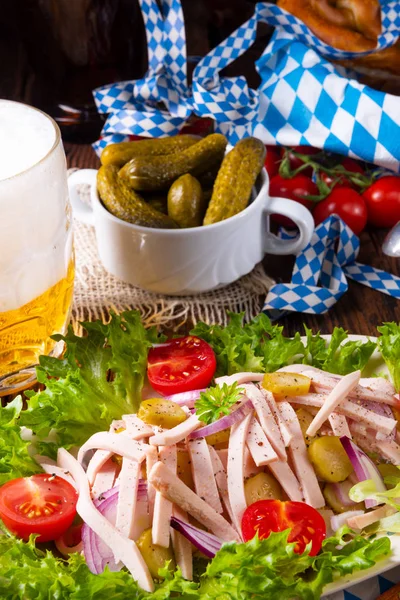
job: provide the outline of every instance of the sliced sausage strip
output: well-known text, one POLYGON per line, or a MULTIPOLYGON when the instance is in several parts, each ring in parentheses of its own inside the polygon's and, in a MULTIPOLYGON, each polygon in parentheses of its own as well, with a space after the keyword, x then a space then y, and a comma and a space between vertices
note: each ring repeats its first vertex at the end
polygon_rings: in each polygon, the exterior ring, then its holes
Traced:
POLYGON ((302 489, 305 502, 315 508, 322 508, 325 504, 325 500, 323 496, 313 467, 308 457, 307 449, 298 419, 296 413, 289 403, 284 401, 279 403, 279 409, 284 420, 292 435, 292 440, 289 449, 292 462, 298 479, 302 489))
POLYGON ((126 432, 132 439, 139 440, 153 435, 153 431, 152 427, 142 421, 137 415, 133 414, 123 415, 122 419, 123 419, 126 428, 126 432))
POLYGON ((350 429, 345 416, 335 412, 330 415, 328 419, 332 429, 333 434, 338 437, 346 436, 351 439, 351 434, 350 429))
MULTIPOLYGON (((187 580, 193 580, 192 543, 176 530, 172 529, 171 534, 174 553, 177 565, 180 567, 183 578, 187 580)), ((186 523, 188 523, 188 517, 187 513, 177 506, 173 506, 173 515, 177 518, 186 523)))
POLYGON ((202 524, 213 533, 224 541, 241 541, 238 535, 229 523, 194 492, 180 480, 178 476, 159 460, 153 468, 150 473, 149 481, 162 495, 188 513, 202 524))
POLYGON ((108 451, 121 456, 127 458, 140 462, 145 459, 146 454, 148 450, 148 445, 134 440, 129 439, 126 435, 106 432, 101 432, 93 434, 86 443, 82 445, 78 453, 78 460, 81 464, 87 451, 94 449, 99 449, 108 451))
POLYGON ((343 377, 327 396, 323 405, 317 415, 316 415, 306 431, 307 435, 311 437, 315 435, 322 425, 335 410, 347 397, 353 389, 357 386, 360 379, 361 373, 360 371, 356 371, 343 377))
POLYGON ((303 502, 303 494, 299 482, 288 463, 285 461, 278 461, 269 464, 268 468, 272 473, 288 496, 291 499, 289 500, 303 502))
POLYGON ((138 487, 141 467, 139 462, 124 458, 122 464, 119 480, 119 487, 116 522, 116 528, 124 535, 129 538, 133 538, 134 524, 136 516, 137 498, 138 487))
POLYGON ((92 496, 97 499, 101 494, 113 488, 116 476, 117 466, 115 462, 111 459, 109 459, 96 474, 92 488, 92 496))
POLYGON ((214 472, 214 474, 219 492, 223 503, 230 518, 233 523, 233 516, 232 511, 229 500, 228 488, 227 479, 227 475, 226 470, 221 460, 219 455, 215 449, 211 446, 209 446, 209 450, 214 472))
POLYGON ((245 385, 246 396, 251 400, 255 409, 258 419, 263 430, 275 451, 280 459, 285 460, 287 459, 284 441, 283 441, 280 428, 274 417, 270 407, 261 391, 255 385, 245 385))
POLYGON ((182 441, 201 425, 203 425, 195 414, 189 417, 189 418, 178 425, 170 429, 157 434, 149 438, 149 444, 160 446, 177 444, 182 441))
MULTIPOLYGON (((364 424, 368 427, 377 431, 381 431, 389 435, 396 426, 397 422, 393 419, 380 415, 361 406, 356 403, 346 399, 341 402, 341 404, 336 407, 335 412, 342 414, 356 421, 364 424)), ((323 407, 327 395, 310 393, 300 396, 290 397, 291 403, 304 406, 323 407)))
POLYGON ((278 460, 278 456, 263 431, 257 419, 253 416, 250 423, 247 440, 247 446, 252 456, 254 461, 257 466, 262 466, 278 460))
POLYGON ((158 460, 158 451, 156 447, 150 446, 148 452, 146 456, 146 476, 148 484, 147 486, 148 504, 149 514, 151 522, 153 520, 154 508, 156 494, 156 490, 153 486, 148 483, 149 475, 151 470, 158 460))
POLYGON ((204 437, 199 439, 189 440, 187 444, 191 462, 191 467, 195 490, 199 497, 206 501, 215 511, 221 514, 223 510, 218 491, 208 445, 204 437))
MULTIPOLYGON (((173 506, 171 501, 164 496, 158 491, 156 492, 154 507, 152 531, 152 539, 153 543, 163 547, 168 548, 170 543, 170 521, 171 519, 173 506)), ((177 453, 176 446, 165 446, 159 448, 159 458, 171 472, 176 473, 177 465, 177 453)))
POLYGON ((227 476, 229 500, 233 517, 233 523, 237 531, 241 532, 241 523, 243 514, 247 507, 244 486, 244 455, 249 428, 253 413, 249 413, 241 422, 234 424, 231 428, 228 449, 228 457, 227 476))
POLYGON ((77 512, 86 524, 101 538, 103 542, 109 546, 113 553, 116 562, 120 561, 124 564, 141 587, 146 591, 150 592, 154 591, 154 584, 146 564, 135 542, 122 535, 95 507, 91 497, 89 483, 82 467, 78 461, 68 452, 61 447, 58 451, 58 463, 61 468, 68 470, 74 480, 79 491, 79 495, 76 508, 77 512))

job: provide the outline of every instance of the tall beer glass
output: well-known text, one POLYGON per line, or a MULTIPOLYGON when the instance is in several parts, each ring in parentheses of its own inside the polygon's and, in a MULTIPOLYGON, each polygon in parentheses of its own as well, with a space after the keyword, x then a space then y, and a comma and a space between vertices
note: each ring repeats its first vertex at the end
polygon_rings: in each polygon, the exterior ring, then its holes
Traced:
POLYGON ((35 378, 35 367, 41 354, 53 354, 58 351, 56 344, 50 337, 53 333, 64 333, 69 319, 73 292, 74 269, 70 204, 68 199, 66 162, 59 129, 55 122, 41 111, 20 103, 0 99, 0 396, 28 386, 35 378))

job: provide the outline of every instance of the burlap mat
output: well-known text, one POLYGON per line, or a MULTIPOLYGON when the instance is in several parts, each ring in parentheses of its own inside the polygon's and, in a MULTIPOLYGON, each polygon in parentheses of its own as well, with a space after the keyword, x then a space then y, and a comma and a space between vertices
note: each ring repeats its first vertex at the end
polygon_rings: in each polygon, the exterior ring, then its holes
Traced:
MULTIPOLYGON (((244 312, 247 321, 259 313, 266 293, 274 282, 265 273, 261 264, 257 265, 252 272, 231 285, 211 292, 190 296, 163 296, 148 292, 121 281, 107 272, 99 261, 94 228, 81 223, 74 219, 76 263, 76 273, 74 299, 72 311, 72 321, 75 330, 79 332, 79 321, 101 319, 107 323, 110 309, 118 313, 124 310, 137 309, 141 312, 144 322, 150 325, 163 325, 176 330, 187 324, 195 323, 200 320, 210 323, 227 324, 227 312, 244 312)), ((80 186, 78 191, 85 202, 90 202, 89 186, 80 186)))

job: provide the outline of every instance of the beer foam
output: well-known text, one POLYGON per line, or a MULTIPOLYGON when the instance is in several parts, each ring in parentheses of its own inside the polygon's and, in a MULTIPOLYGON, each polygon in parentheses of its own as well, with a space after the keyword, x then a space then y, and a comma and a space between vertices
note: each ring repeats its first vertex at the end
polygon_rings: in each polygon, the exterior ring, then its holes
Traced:
POLYGON ((12 177, 25 171, 36 164, 48 154, 56 140, 56 130, 51 120, 41 112, 21 103, 4 100, 0 100, 0 181, 12 177))

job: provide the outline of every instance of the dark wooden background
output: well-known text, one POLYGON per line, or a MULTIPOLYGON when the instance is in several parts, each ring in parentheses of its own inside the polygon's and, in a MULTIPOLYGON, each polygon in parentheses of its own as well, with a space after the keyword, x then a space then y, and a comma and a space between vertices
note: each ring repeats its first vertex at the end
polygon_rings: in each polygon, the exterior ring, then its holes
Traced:
MULTIPOLYGON (((98 161, 89 143, 96 139, 102 126, 102 121, 95 111, 91 92, 94 87, 115 81, 142 77, 148 66, 143 24, 137 0, 82 0, 78 3, 67 0, 2 0, 0 15, 0 97, 23 101, 43 109, 56 118, 61 126, 69 167, 97 167, 98 161), (62 109, 59 105, 69 105, 81 111, 78 122, 62 109)), ((348 292, 328 314, 317 317, 296 314, 282 319, 288 334, 302 328, 302 323, 329 333, 337 324, 353 332, 374 335, 377 323, 393 320, 400 321, 400 303, 395 299, 350 281, 348 292)), ((186 26, 188 55, 196 57, 204 55, 248 18, 254 9, 255 2, 242 0, 182 0, 186 26)), ((400 275, 399 259, 390 259, 382 254, 381 245, 386 232, 367 230, 361 236, 360 261, 400 275)), ((254 65, 269 39, 271 32, 267 26, 259 27, 256 44, 228 69, 227 74, 244 74, 253 88, 259 84, 254 65)), ((267 272, 278 281, 289 281, 294 261, 293 257, 267 257, 264 262, 267 272)))

